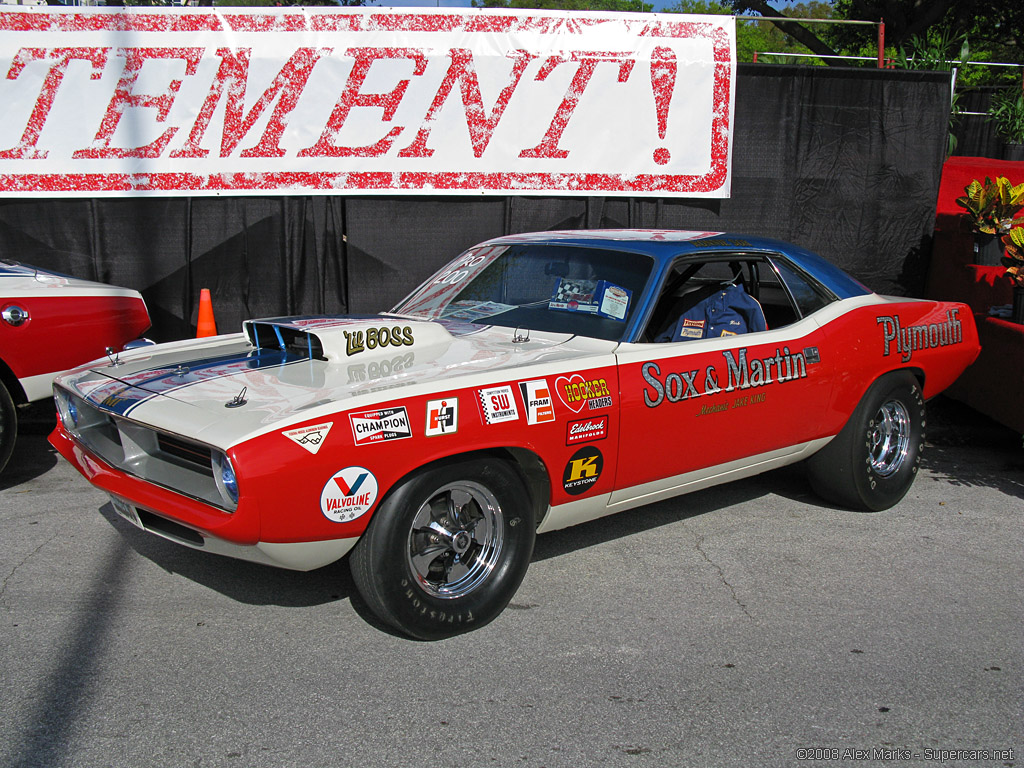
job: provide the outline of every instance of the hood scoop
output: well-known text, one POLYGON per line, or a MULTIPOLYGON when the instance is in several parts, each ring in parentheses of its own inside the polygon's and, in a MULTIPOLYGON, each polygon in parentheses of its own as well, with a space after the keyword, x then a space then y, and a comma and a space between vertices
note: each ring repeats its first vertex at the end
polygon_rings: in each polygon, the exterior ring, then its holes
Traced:
POLYGON ((392 355, 396 352, 452 341, 453 337, 444 327, 436 323, 375 316, 360 318, 341 318, 334 316, 315 316, 262 319, 246 321, 243 325, 243 332, 259 354, 272 352, 276 354, 285 353, 289 359, 306 359, 339 362, 358 356, 360 360, 378 353, 392 355))

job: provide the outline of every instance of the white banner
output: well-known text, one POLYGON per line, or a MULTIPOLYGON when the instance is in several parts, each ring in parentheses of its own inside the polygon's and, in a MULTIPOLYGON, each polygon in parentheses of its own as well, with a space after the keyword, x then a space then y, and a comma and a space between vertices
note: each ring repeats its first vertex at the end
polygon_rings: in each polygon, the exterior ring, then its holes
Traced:
POLYGON ((43 196, 388 193, 729 196, 735 68, 735 33, 733 17, 528 11, 357 9, 194 10, 50 9, 44 5, 0 12, 0 196, 43 196))

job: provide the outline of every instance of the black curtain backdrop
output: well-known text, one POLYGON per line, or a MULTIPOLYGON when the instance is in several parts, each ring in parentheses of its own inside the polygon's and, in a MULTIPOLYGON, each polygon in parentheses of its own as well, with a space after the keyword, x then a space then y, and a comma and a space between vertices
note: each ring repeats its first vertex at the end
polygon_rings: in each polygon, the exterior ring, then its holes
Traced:
POLYGON ((154 321, 150 337, 162 342, 194 335, 200 288, 211 288, 219 332, 234 332, 246 318, 303 313, 364 313, 389 309, 433 271, 470 245, 501 234, 556 229, 639 227, 733 231, 777 237, 815 250, 877 291, 901 295, 922 295, 947 131, 950 84, 948 73, 780 66, 740 65, 736 93, 732 197, 725 200, 623 198, 359 196, 41 199, 0 199, 0 256, 90 279, 141 289, 154 321))

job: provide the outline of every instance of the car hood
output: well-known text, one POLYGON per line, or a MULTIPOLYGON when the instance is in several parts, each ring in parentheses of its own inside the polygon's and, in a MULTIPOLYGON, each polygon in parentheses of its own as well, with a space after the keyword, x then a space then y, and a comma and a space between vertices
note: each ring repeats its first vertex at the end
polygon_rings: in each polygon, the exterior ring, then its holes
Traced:
POLYGON ((389 316, 366 318, 312 317, 248 321, 240 334, 159 345, 123 354, 111 365, 83 368, 58 380, 60 384, 101 409, 129 419, 225 449, 251 437, 336 412, 429 393, 489 384, 530 375, 527 369, 543 365, 545 374, 579 369, 581 359, 611 355, 618 343, 568 335, 440 321, 432 322, 389 316))

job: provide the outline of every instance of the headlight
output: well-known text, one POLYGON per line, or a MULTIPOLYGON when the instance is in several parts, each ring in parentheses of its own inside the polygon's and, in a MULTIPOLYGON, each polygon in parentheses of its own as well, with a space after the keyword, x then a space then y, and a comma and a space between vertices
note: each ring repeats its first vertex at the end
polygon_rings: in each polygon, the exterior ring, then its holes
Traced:
POLYGON ((73 398, 67 393, 60 389, 55 389, 54 394, 57 410, 64 426, 69 431, 74 431, 78 429, 80 418, 78 407, 73 398))
POLYGON ((224 454, 218 451, 212 451, 211 461, 214 477, 217 487, 228 508, 234 510, 237 505, 238 497, 238 487, 235 472, 229 458, 224 454))

